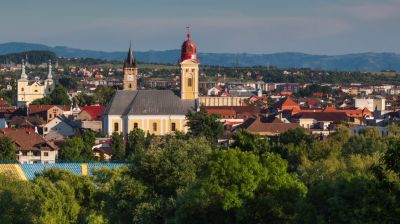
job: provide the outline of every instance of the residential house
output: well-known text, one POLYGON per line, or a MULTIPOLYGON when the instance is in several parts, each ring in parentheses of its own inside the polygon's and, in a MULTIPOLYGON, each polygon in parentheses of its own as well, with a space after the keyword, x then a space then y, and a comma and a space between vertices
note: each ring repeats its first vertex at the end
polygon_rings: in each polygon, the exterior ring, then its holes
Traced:
POLYGON ((302 127, 308 129, 316 129, 329 130, 332 128, 332 124, 335 122, 345 121, 344 122, 348 121, 348 117, 345 112, 300 112, 292 116, 292 121, 297 123, 302 127))
POLYGON ((96 132, 100 132, 102 129, 102 121, 101 119, 103 111, 104 113, 105 107, 103 106, 86 106, 81 108, 81 112, 76 116, 75 120, 79 121, 81 125, 81 127, 86 129, 90 129, 96 132))
POLYGON ((76 132, 76 129, 80 126, 75 122, 70 120, 66 117, 62 115, 53 119, 43 126, 43 136, 44 134, 46 140, 50 141, 56 141, 63 140, 68 137, 74 136, 76 132))
POLYGON ((0 129, 0 137, 7 137, 11 139, 17 149, 16 154, 16 158, 19 163, 29 163, 27 164, 36 163, 55 163, 58 155, 58 147, 54 143, 50 141, 46 141, 43 137, 34 131, 33 129, 27 128, 16 129, 12 128, 7 128, 3 129, 0 129))
POLYGON ((286 123, 281 120, 278 118, 270 118, 262 116, 256 116, 258 117, 253 117, 246 120, 240 127, 249 131, 252 133, 259 134, 259 135, 271 137, 276 136, 291 129, 300 128, 302 127, 297 123, 286 123))
POLYGON ((30 105, 28 108, 28 116, 37 116, 41 117, 44 121, 48 122, 50 121, 58 116, 64 115, 68 116, 71 110, 71 106, 67 105, 30 105))

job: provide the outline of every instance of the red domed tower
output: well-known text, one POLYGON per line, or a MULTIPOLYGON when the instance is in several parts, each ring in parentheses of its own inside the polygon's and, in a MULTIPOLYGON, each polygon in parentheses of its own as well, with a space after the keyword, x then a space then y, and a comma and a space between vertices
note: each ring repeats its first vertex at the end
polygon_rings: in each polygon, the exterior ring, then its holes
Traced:
POLYGON ((180 62, 181 62, 188 59, 198 61, 197 56, 197 49, 196 45, 190 38, 191 36, 189 30, 188 31, 187 36, 187 40, 184 42, 183 43, 181 49, 181 55, 180 62))
POLYGON ((182 45, 181 52, 181 56, 179 62, 181 70, 181 98, 187 100, 197 100, 198 98, 199 87, 198 84, 199 65, 199 61, 197 57, 197 50, 196 45, 190 38, 190 33, 188 28, 187 39, 182 45))

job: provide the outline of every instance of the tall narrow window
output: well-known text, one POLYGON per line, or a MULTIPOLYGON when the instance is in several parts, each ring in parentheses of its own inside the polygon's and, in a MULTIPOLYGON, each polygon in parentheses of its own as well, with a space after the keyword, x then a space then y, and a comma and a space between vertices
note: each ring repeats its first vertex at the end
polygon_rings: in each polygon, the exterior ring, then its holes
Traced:
POLYGON ((174 121, 171 125, 171 131, 176 131, 176 124, 174 121))
POLYGON ((118 132, 119 130, 119 123, 115 122, 117 123, 114 123, 114 132, 118 132))
POLYGON ((153 123, 153 132, 156 132, 157 130, 157 123, 153 123))
POLYGON ((136 121, 134 124, 134 129, 137 129, 138 127, 138 123, 136 121))
POLYGON ((192 78, 188 78, 188 87, 192 87, 192 78))

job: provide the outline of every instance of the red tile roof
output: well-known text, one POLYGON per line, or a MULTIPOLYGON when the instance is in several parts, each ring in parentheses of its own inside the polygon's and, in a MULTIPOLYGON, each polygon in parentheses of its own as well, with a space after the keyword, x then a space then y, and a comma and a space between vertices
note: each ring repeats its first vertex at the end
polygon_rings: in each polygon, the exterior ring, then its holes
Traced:
POLYGON ((300 108, 301 107, 290 98, 288 97, 289 98, 282 99, 278 102, 277 103, 274 107, 280 110, 288 110, 297 109, 299 110, 300 108))
POLYGON ((13 143, 17 146, 17 149, 21 150, 25 150, 40 149, 43 147, 49 148, 55 150, 59 149, 55 145, 50 142, 46 142, 46 140, 40 135, 36 133, 33 129, 25 128, 18 129, 10 128, 3 128, 5 129, 0 129, 0 137, 7 137, 11 139, 13 143))
POLYGON ((230 117, 237 118, 241 118, 245 117, 245 118, 249 117, 253 115, 256 115, 260 113, 260 109, 254 106, 250 105, 251 106, 213 106, 205 107, 206 110, 209 115, 214 114, 219 115, 223 118, 232 118, 230 117))
POLYGON ((101 118, 101 114, 102 114, 105 108, 104 106, 83 106, 85 107, 81 107, 81 112, 85 111, 86 112, 89 114, 92 119, 96 120, 101 118))
POLYGON ((273 123, 268 122, 267 123, 268 119, 264 117, 258 117, 254 118, 250 118, 243 123, 242 128, 244 128, 251 132, 261 134, 261 135, 274 136, 280 134, 289 130, 290 129, 301 128, 299 124, 295 123, 286 123, 280 122, 275 119, 274 118, 273 123))
POLYGON ((302 112, 294 115, 293 118, 298 119, 314 119, 317 121, 333 121, 331 122, 340 121, 346 121, 348 117, 345 112, 302 112))
POLYGON ((45 112, 49 110, 54 107, 56 106, 54 105, 29 105, 28 110, 29 110, 29 114, 39 113, 41 112, 45 112))

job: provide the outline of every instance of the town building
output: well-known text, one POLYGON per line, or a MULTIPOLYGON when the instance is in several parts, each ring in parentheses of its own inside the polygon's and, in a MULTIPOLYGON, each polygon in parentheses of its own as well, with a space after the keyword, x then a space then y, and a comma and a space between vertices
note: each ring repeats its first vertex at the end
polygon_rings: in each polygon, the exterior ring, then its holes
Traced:
POLYGON ((4 129, 0 129, 0 137, 6 137, 11 139, 16 148, 16 158, 18 162, 23 164, 40 163, 55 163, 58 155, 58 148, 52 141, 47 141, 33 129, 25 128, 18 129, 10 128, 6 128, 4 129))
POLYGON ((48 72, 47 79, 43 81, 36 77, 34 80, 29 80, 25 68, 25 64, 23 60, 21 67, 22 66, 21 78, 17 80, 17 106, 22 107, 26 107, 35 100, 44 98, 46 96, 50 95, 54 89, 55 85, 52 74, 52 70, 51 61, 49 61, 48 68, 48 72))
POLYGON ((176 131, 187 132, 186 121, 186 115, 189 111, 197 109, 199 94, 199 84, 198 80, 199 68, 199 61, 197 57, 197 53, 196 44, 191 40, 190 33, 188 32, 186 41, 182 44, 181 55, 179 62, 181 73, 181 82, 180 95, 175 94, 172 90, 143 90, 137 89, 137 72, 136 61, 130 47, 124 66, 124 71, 123 90, 117 91, 114 96, 108 104, 103 114, 103 130, 108 136, 115 132, 127 134, 135 128, 141 128, 146 134, 163 135, 170 134, 176 131))

